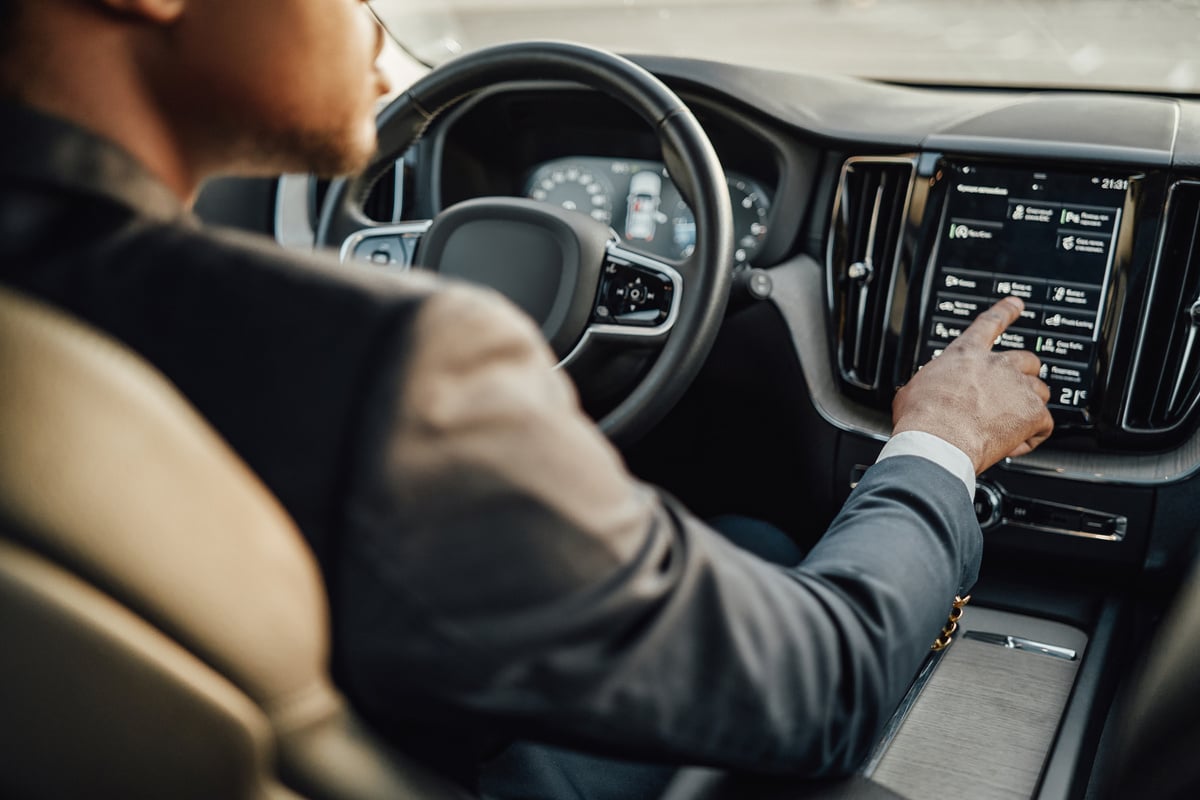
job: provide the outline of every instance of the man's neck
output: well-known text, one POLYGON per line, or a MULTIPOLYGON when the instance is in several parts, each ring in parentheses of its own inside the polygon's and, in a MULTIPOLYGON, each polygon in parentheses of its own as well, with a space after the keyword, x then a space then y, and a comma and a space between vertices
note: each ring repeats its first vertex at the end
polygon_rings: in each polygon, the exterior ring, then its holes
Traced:
POLYGON ((196 158, 188 150, 138 70, 128 42, 114 42, 111 38, 127 36, 116 26, 95 25, 93 19, 82 14, 63 14, 57 36, 22 48, 0 67, 0 81, 18 101, 81 126, 123 147, 185 204, 190 204, 204 175, 196 158))

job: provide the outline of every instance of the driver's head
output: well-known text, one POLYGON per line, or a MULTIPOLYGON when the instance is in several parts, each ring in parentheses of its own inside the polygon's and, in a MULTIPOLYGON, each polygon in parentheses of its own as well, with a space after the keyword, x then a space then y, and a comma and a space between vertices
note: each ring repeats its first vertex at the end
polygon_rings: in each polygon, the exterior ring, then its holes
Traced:
POLYGON ((201 179, 218 172, 349 171, 361 166, 375 146, 374 105, 387 87, 375 66, 383 35, 361 0, 0 0, 0 89, 30 104, 75 120, 123 144, 181 193, 190 193, 201 179))

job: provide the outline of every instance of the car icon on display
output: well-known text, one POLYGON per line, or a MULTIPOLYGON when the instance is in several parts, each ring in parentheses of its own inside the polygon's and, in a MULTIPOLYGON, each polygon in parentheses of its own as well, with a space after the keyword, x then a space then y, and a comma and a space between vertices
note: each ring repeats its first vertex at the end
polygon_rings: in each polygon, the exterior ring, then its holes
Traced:
POLYGON ((661 199, 662 177, 654 172, 642 170, 631 178, 628 199, 625 235, 626 240, 652 241, 656 230, 656 217, 661 199))

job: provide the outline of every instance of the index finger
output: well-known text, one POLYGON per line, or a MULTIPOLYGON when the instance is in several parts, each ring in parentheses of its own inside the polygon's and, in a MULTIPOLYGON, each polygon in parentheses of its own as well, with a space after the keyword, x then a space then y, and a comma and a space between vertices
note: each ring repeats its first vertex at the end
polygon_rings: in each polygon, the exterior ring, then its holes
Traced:
POLYGON ((995 339, 1017 320, 1024 309, 1024 303, 1018 298, 1010 296, 1002 299, 979 315, 962 333, 956 340, 963 346, 991 350, 995 339))

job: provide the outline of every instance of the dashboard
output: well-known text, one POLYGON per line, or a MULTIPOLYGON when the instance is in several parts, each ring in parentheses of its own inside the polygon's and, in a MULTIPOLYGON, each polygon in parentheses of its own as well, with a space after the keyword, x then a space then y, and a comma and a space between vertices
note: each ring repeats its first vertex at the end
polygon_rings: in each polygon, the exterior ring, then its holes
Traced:
MULTIPOLYGON (((998 551, 1065 554, 1081 563, 1175 562, 1192 533, 1184 516, 1162 514, 1164 498, 1183 497, 1200 467, 1200 236, 1200 102, 1127 94, 917 88, 817 75, 800 75, 685 59, 647 56, 636 59, 679 92, 705 128, 725 169, 736 229, 734 270, 761 278, 757 297, 735 293, 720 341, 690 394, 652 436, 626 454, 637 473, 677 494, 700 513, 751 512, 793 532, 822 527, 891 431, 891 397, 922 365, 939 354, 980 311, 1005 294, 1022 298, 1026 311, 995 346, 1031 350, 1041 357, 1057 431, 1036 453, 1002 462, 982 478, 977 510, 998 551), (773 433, 757 437, 736 422, 745 415, 773 433), (729 463, 755 465, 730 476, 729 463)), ((528 197, 607 223, 627 247, 669 262, 688 259, 696 223, 649 125, 607 96, 567 84, 524 81, 480 92, 447 111, 405 160, 398 219, 425 219, 460 201, 483 196, 528 197)), ((602 385, 620 379, 600 371, 574 377, 602 385)))

